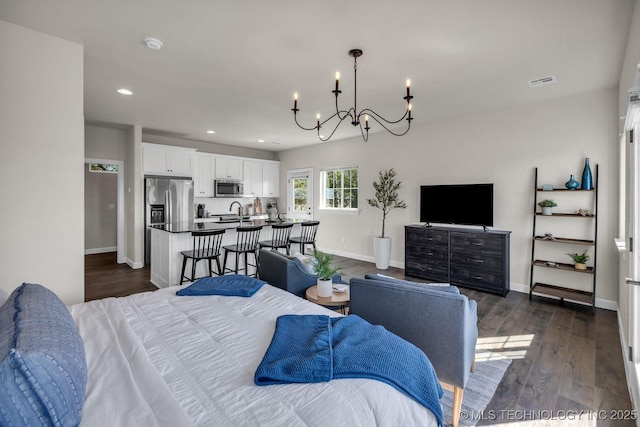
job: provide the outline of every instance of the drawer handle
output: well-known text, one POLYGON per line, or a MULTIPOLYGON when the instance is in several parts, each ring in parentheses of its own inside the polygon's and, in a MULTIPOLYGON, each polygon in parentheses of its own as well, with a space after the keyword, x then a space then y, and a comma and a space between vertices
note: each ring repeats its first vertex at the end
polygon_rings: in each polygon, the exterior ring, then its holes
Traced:
POLYGON ((482 241, 478 241, 480 242, 471 242, 472 245, 477 246, 483 246, 484 244, 484 242, 482 241))
POLYGON ((484 278, 481 276, 471 276, 472 278, 477 280, 481 280, 484 278))
POLYGON ((480 264, 484 262, 484 260, 480 259, 468 259, 468 261, 480 264))

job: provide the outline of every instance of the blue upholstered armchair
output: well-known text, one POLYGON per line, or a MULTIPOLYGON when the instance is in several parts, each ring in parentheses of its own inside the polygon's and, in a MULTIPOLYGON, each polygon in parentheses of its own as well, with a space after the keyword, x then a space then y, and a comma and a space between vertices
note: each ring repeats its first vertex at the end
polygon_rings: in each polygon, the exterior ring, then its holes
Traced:
POLYGON ((380 325, 417 346, 428 356, 443 387, 453 392, 453 416, 452 425, 457 426, 459 419, 465 385, 474 366, 476 344, 478 335, 477 322, 477 303, 463 295, 453 286, 432 286, 375 275, 367 275, 364 279, 352 278, 350 282, 350 313, 358 315, 371 323, 380 325))
MULTIPOLYGON (((305 267, 300 260, 294 257, 290 257, 277 251, 268 249, 260 249, 258 259, 259 267, 259 278, 272 285, 294 294, 302 298, 305 298, 306 289, 317 284, 317 280, 318 276, 309 272, 305 267)), ((333 278, 333 283, 341 283, 341 276, 336 274, 333 278)))

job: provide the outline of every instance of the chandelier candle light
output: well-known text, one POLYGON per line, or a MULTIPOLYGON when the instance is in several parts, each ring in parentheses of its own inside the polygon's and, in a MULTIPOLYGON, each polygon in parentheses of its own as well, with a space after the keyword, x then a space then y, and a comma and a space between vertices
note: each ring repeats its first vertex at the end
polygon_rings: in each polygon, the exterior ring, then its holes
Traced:
POLYGON ((295 123, 302 129, 307 130, 317 130, 318 138, 322 141, 328 141, 333 135, 342 122, 349 117, 353 126, 359 126, 363 138, 365 142, 368 140, 369 124, 369 118, 373 119, 392 135, 399 136, 405 135, 409 131, 412 119, 411 113, 411 100, 413 97, 410 93, 410 79, 406 80, 406 96, 402 98, 406 100, 407 106, 404 115, 397 120, 391 121, 386 119, 372 110, 367 108, 357 111, 357 58, 363 55, 362 49, 353 49, 348 52, 349 56, 354 58, 354 106, 348 110, 340 110, 338 104, 338 96, 342 92, 339 88, 340 73, 336 71, 335 78, 335 90, 331 91, 335 95, 336 105, 336 113, 325 120, 321 122, 319 112, 316 116, 316 126, 309 128, 301 126, 297 119, 298 105, 298 93, 294 93, 294 106, 293 110, 295 123), (335 117, 338 117, 338 122, 331 132, 328 137, 324 138, 320 133, 320 128, 335 117), (389 129, 387 126, 397 124, 403 120, 407 120, 407 126, 403 133, 397 133, 389 129), (361 122, 361 117, 364 117, 364 129, 361 122))

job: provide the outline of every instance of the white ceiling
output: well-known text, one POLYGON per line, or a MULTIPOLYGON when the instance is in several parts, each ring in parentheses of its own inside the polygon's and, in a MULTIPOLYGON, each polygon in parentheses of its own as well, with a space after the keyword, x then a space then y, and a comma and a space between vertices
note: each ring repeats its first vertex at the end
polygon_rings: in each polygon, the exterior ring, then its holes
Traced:
MULTIPOLYGON (((341 108, 348 109, 353 105, 353 60, 346 53, 354 47, 365 51, 358 61, 358 108, 368 107, 394 120, 403 114, 406 78, 412 81, 414 125, 474 110, 516 105, 617 86, 634 4, 634 0, 373 0, 366 2, 323 0, 0 0, 0 19, 85 45, 85 119, 89 122, 142 125, 144 132, 270 150, 282 150, 319 142, 314 132, 301 131, 292 120, 293 92, 300 92, 299 119, 309 127, 314 126, 317 111, 325 118, 332 114, 335 70, 341 71, 341 108), (527 84, 530 80, 555 75, 558 83, 533 89, 527 84), (149 50, 142 40, 151 35, 165 43, 160 51, 149 50), (129 98, 115 93, 122 86, 135 92, 129 98), (208 129, 216 130, 214 135, 205 134, 208 129)), ((342 124, 332 139, 352 137, 360 132, 348 123, 342 124)))

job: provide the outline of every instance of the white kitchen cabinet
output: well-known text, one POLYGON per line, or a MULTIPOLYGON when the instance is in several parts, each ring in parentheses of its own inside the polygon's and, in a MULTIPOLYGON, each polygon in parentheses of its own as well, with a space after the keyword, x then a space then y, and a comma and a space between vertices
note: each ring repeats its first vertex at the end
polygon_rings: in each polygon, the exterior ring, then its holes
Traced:
POLYGON ((258 160, 244 160, 243 165, 243 171, 244 195, 247 196, 257 197, 262 195, 263 181, 263 162, 258 160))
POLYGON ((196 150, 187 148, 169 146, 157 144, 142 143, 142 152, 143 170, 144 174, 149 174, 175 176, 184 176, 191 177, 193 172, 192 169, 192 153, 196 150))
POLYGON ((218 179, 232 179, 243 180, 243 162, 241 158, 229 157, 221 156, 217 156, 215 162, 215 177, 218 179))
POLYGON ((194 189, 194 197, 214 197, 214 190, 213 181, 215 178, 215 167, 216 157, 209 154, 193 154, 193 167, 194 189))
POLYGON ((279 197, 279 162, 271 162, 265 161, 262 165, 262 197, 279 197))

